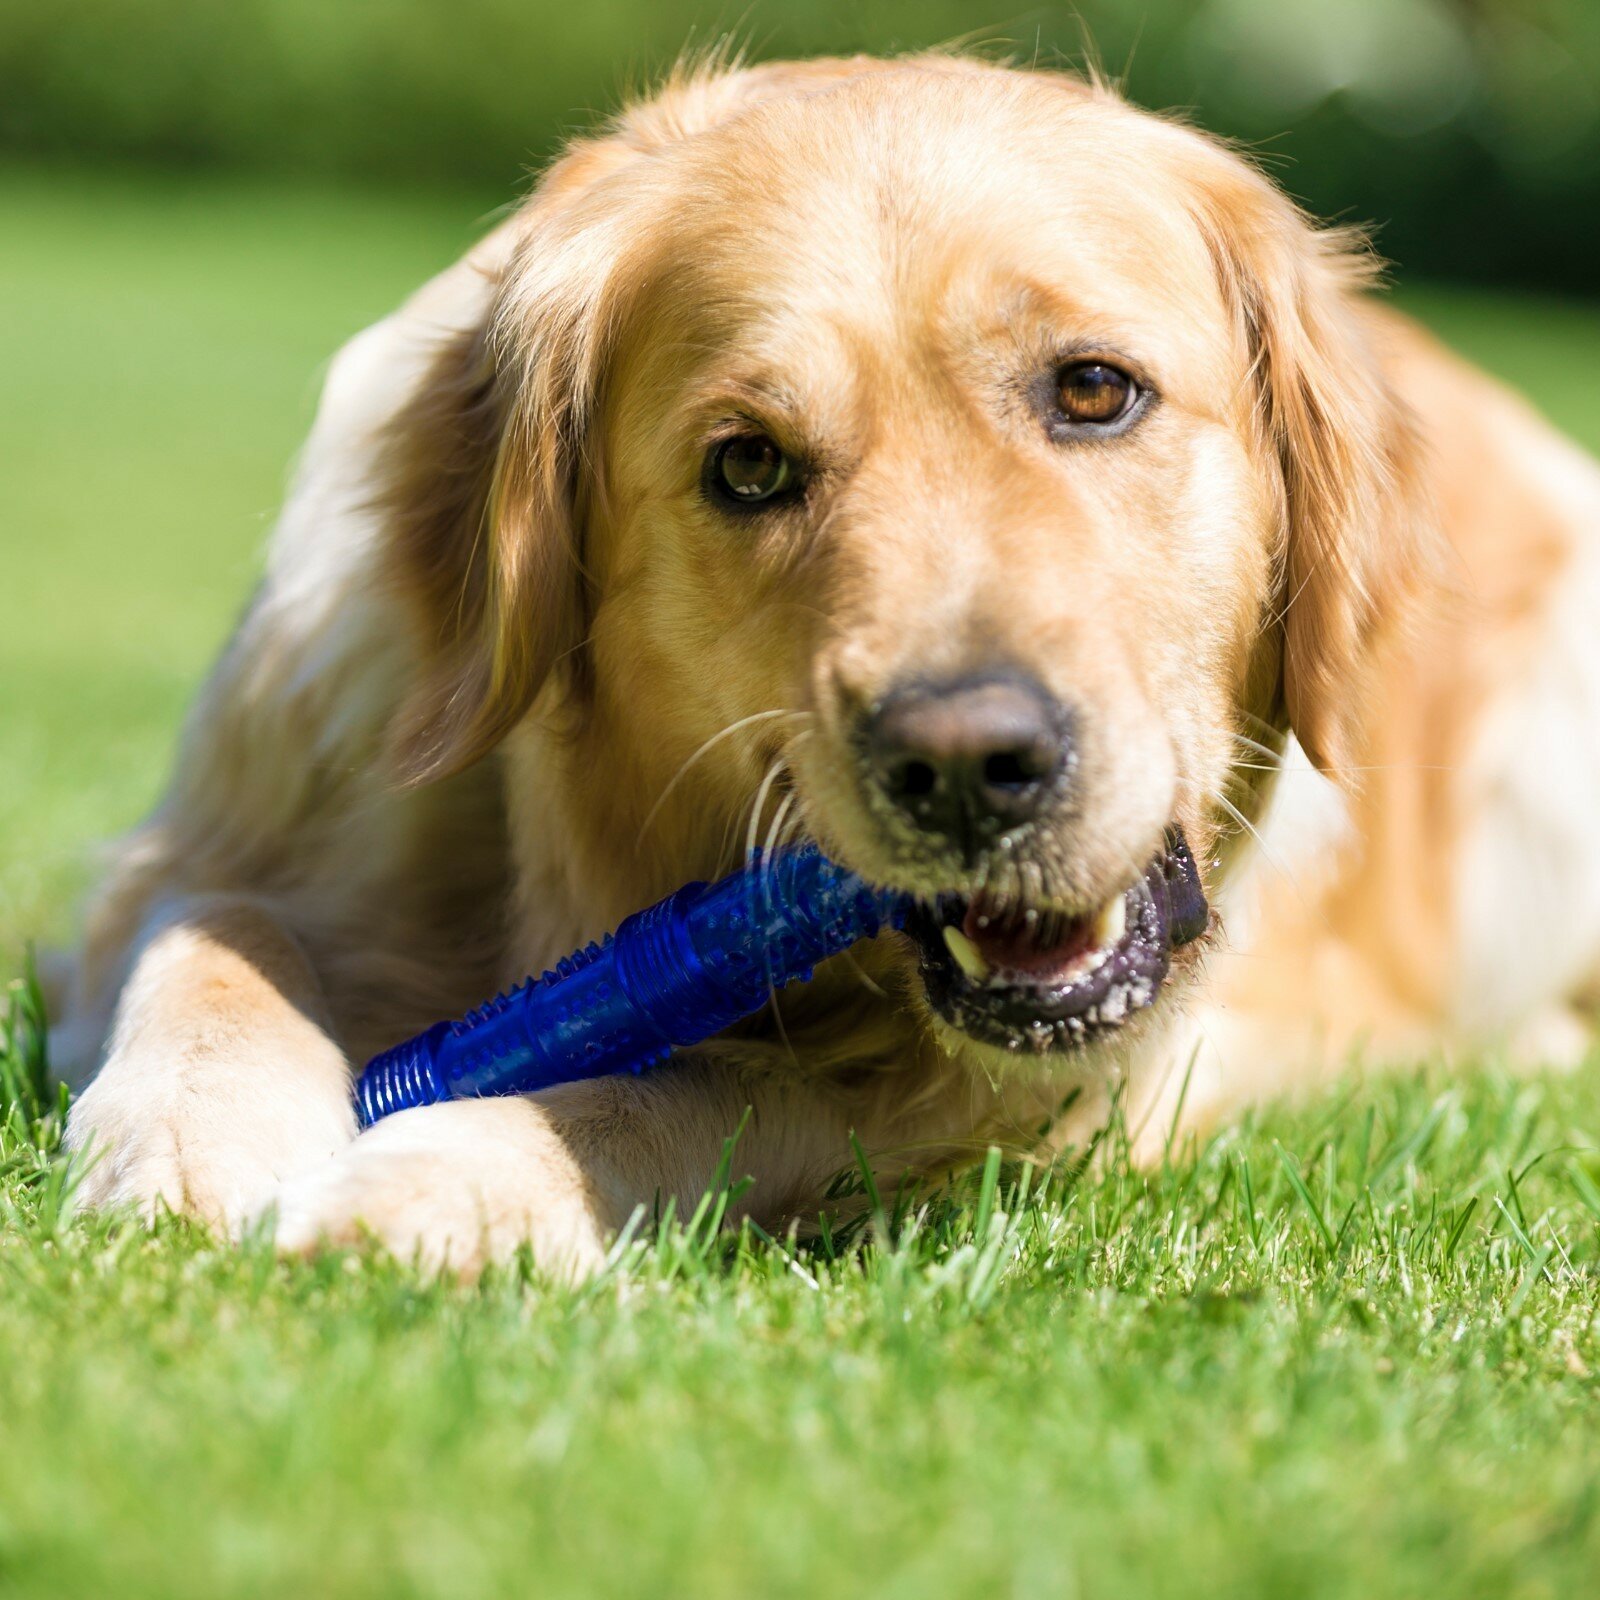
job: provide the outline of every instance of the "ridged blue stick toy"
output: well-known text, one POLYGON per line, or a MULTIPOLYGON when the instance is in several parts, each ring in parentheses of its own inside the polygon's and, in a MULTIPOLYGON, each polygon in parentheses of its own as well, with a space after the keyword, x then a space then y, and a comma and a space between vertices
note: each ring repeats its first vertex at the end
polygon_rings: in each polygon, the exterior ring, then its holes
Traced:
POLYGON ((763 1007, 773 987, 810 979, 815 964, 888 926, 901 927, 910 905, 908 897, 876 888, 826 858, 812 845, 760 857, 714 884, 693 883, 626 919, 613 934, 458 1020, 446 1020, 370 1061, 356 1088, 362 1126, 403 1109, 452 1098, 523 1093, 608 1074, 641 1071, 664 1060, 674 1048, 701 1042, 763 1007))

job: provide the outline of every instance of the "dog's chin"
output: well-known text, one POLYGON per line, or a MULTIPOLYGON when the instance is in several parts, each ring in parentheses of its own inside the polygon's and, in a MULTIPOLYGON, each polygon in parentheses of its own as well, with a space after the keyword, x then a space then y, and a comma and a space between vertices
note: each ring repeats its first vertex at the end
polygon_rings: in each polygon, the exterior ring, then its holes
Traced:
POLYGON ((1186 951, 1196 948, 1211 919, 1198 871, 1181 829, 1173 826, 1142 873, 1092 913, 1080 915, 951 893, 919 902, 905 924, 916 951, 927 1004, 945 1027, 975 1044, 1011 1055, 1075 1056, 1114 1039, 1154 1008, 1186 951))

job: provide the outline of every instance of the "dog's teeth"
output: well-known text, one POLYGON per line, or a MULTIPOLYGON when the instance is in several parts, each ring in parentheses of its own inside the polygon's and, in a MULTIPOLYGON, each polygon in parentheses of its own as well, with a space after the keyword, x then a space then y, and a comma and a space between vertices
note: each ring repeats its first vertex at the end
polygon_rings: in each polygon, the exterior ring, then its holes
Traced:
POLYGON ((942 930, 944 941, 951 955, 967 978, 974 983, 982 983, 988 978, 990 971, 989 965, 973 942, 960 929, 947 924, 942 930))
POLYGON ((1126 898, 1120 892, 1107 902, 1098 914, 1094 927, 1094 936, 1097 945, 1103 948, 1119 941, 1126 931, 1126 898))

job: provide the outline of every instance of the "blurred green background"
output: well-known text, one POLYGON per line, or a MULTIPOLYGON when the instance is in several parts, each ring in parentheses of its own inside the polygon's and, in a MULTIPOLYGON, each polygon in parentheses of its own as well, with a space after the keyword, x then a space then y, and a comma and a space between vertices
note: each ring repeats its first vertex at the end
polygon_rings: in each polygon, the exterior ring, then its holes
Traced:
POLYGON ((1287 187, 1322 214, 1375 223, 1406 303, 1468 353, 1511 378, 1588 445, 1600 448, 1600 305, 1591 299, 1600 186, 1600 2, 1585 0, 1093 0, 1014 11, 943 0, 806 0, 721 7, 703 0, 86 0, 0 0, 0 977, 27 936, 68 937, 97 842, 134 822, 157 795, 184 707, 250 589, 293 451, 309 420, 321 371, 337 345, 454 257, 566 133, 587 124, 689 47, 708 47, 732 29, 755 55, 916 47, 960 40, 1046 64, 1095 57, 1145 105, 1186 108, 1199 124, 1251 143, 1287 187))
POLYGON ((1082 0, 1009 11, 1004 0, 758 0, 745 4, 698 0, 233 0, 0 0, 0 146, 37 156, 303 174, 474 191, 494 203, 569 130, 691 43, 704 45, 731 28, 759 55, 909 48, 969 37, 1028 59, 1078 58, 1087 46, 1145 105, 1192 108, 1206 127, 1256 143, 1316 211, 1381 223, 1384 249, 1413 273, 1591 291, 1596 284, 1594 219, 1600 215, 1600 5, 1594 0, 1082 0))

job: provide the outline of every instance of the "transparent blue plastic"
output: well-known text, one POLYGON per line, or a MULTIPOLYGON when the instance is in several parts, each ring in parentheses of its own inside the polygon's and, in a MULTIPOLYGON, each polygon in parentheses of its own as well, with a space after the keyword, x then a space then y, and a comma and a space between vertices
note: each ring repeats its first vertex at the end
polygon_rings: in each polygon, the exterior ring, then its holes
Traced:
POLYGON ((808 845, 761 857, 714 884, 693 883, 624 921, 616 932, 458 1020, 445 1021, 373 1059, 360 1076, 356 1102, 363 1127, 399 1110, 452 1098, 525 1093, 577 1080, 653 1067, 677 1048, 703 1041, 764 1006, 771 988, 809 979, 816 964, 889 926, 900 928, 909 908, 908 897, 873 887, 808 845))

